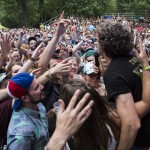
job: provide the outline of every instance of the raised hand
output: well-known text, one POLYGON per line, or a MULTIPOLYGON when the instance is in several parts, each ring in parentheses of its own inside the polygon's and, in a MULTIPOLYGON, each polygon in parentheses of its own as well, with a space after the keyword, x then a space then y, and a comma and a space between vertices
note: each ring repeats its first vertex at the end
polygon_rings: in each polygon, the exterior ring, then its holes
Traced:
POLYGON ((45 43, 43 42, 34 50, 34 54, 33 52, 32 57, 35 59, 37 59, 41 53, 41 47, 42 49, 45 45, 45 43))
POLYGON ((140 52, 139 52, 135 49, 132 51, 136 54, 135 55, 139 61, 141 63, 143 67, 148 66, 149 66, 148 59, 147 55, 145 50, 143 50, 142 42, 140 38, 139 41, 139 46, 140 52))
POLYGON ((10 35, 7 34, 3 36, 1 42, 0 40, 1 52, 1 58, 5 58, 3 57, 7 56, 7 53, 8 55, 11 49, 11 45, 10 47, 11 43, 10 35))
POLYGON ((64 11, 63 11, 59 19, 61 20, 58 22, 58 25, 56 29, 56 35, 60 37, 63 33, 65 33, 66 30, 68 25, 70 22, 70 20, 66 19, 64 19, 64 11))
POLYGON ((82 98, 78 104, 76 104, 79 96, 80 92, 81 91, 77 90, 71 99, 69 104, 65 111, 65 105, 63 101, 64 100, 59 100, 59 110, 57 116, 56 129, 56 133, 62 134, 60 135, 66 140, 67 140, 78 131, 78 130, 87 119, 90 115, 92 111, 91 107, 93 106, 94 102, 92 100, 85 106, 84 106, 87 102, 90 95, 91 94, 86 93, 83 98, 82 98))
POLYGON ((25 34, 23 30, 20 32, 20 36, 23 37, 24 33, 25 34))
POLYGON ((69 71, 69 69, 72 64, 71 62, 69 63, 67 62, 71 59, 69 58, 68 58, 64 60, 60 63, 59 63, 54 67, 50 69, 50 74, 51 74, 62 73, 60 74, 64 73, 68 73, 69 71))
POLYGON ((60 16, 59 20, 64 19, 64 11, 63 11, 60 16))
POLYGON ((32 73, 35 77, 36 79, 38 77, 41 72, 41 68, 37 68, 37 69, 32 70, 31 75, 32 73))

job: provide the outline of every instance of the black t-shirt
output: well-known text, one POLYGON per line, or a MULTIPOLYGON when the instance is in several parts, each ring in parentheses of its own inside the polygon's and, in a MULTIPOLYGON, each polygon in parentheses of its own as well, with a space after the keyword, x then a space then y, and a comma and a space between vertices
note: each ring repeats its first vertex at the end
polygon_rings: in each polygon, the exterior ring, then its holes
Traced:
POLYGON ((46 96, 42 101, 42 102, 46 109, 46 113, 47 112, 51 109, 53 109, 53 102, 54 104, 57 100, 58 102, 58 100, 60 93, 60 89, 61 85, 59 84, 55 84, 53 79, 51 79, 45 83, 44 88, 44 92, 46 96))
MULTIPOLYGON (((142 66, 139 64, 138 60, 134 57, 120 57, 118 58, 112 59, 112 60, 109 66, 104 75, 104 81, 108 95, 108 100, 111 102, 115 102, 115 97, 120 94, 130 93, 131 91, 134 101, 136 102, 140 101, 142 98, 142 84, 141 80, 142 78, 142 74, 141 70, 142 66)), ((135 146, 142 147, 150 146, 150 114, 149 112, 141 121, 141 127, 139 131, 135 142, 135 146)))

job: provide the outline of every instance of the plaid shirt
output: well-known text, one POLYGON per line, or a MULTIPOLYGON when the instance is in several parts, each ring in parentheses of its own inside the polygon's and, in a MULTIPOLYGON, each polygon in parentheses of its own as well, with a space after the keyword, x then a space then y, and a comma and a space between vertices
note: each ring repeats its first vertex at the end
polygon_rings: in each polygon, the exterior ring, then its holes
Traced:
POLYGON ((21 108, 13 112, 13 114, 8 128, 7 139, 7 145, 9 150, 42 150, 47 143, 48 141, 48 123, 47 121, 45 108, 40 102, 38 105, 38 109, 39 111, 32 110, 25 107, 21 107, 21 108))

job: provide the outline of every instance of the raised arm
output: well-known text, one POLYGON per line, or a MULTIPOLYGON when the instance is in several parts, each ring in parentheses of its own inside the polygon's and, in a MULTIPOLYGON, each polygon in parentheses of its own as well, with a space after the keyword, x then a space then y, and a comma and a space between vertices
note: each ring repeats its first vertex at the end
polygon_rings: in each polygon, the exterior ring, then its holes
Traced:
POLYGON ((18 73, 23 72, 28 72, 32 65, 35 60, 36 62, 37 57, 38 58, 40 54, 39 50, 40 52, 40 50, 45 44, 42 42, 35 50, 33 54, 23 66, 19 71, 18 73))
POLYGON ((3 36, 1 41, 0 42, 1 49, 0 58, 0 67, 2 67, 2 65, 4 62, 3 63, 4 58, 8 55, 11 49, 11 45, 10 47, 11 44, 10 35, 7 34, 3 36))
POLYGON ((140 62, 142 64, 143 70, 143 84, 142 99, 140 102, 135 103, 136 110, 140 118, 144 117, 150 110, 150 68, 148 60, 148 58, 145 51, 143 50, 142 43, 140 40, 139 43, 140 53, 138 53, 135 49, 134 51, 137 58, 140 62))
POLYGON ((39 67, 43 68, 47 68, 49 62, 51 58, 53 53, 54 53, 56 46, 56 45, 58 42, 61 35, 65 32, 69 21, 66 19, 61 19, 58 24, 56 31, 52 39, 46 47, 40 58, 39 63, 39 67))
POLYGON ((22 54, 26 56, 27 56, 27 50, 25 50, 25 49, 21 47, 22 43, 22 38, 24 34, 25 33, 21 32, 17 42, 17 45, 16 45, 19 50, 20 54, 22 54))
POLYGON ((43 85, 52 77, 58 73, 65 73, 69 72, 69 69, 72 64, 73 63, 68 63, 68 60, 71 58, 68 58, 64 60, 60 63, 59 63, 54 67, 47 71, 42 75, 38 78, 38 82, 43 85))
POLYGON ((73 56, 76 57, 79 63, 81 62, 81 59, 77 52, 77 51, 82 44, 83 44, 83 40, 81 41, 76 45, 73 47, 72 52, 73 56))

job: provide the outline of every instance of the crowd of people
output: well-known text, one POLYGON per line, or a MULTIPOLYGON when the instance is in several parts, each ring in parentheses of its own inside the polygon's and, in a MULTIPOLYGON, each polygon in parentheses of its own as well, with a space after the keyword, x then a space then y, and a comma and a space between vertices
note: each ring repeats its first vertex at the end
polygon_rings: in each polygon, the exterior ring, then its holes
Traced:
POLYGON ((122 17, 113 17, 108 19, 100 18, 95 19, 91 18, 74 18, 64 19, 64 11, 60 16, 59 20, 38 29, 33 28, 29 29, 24 27, 23 28, 2 30, 0 32, 0 127, 0 149, 17 150, 15 149, 26 150, 40 150, 44 149, 57 150, 139 150, 146 150, 150 149, 150 62, 150 23, 144 20, 137 22, 129 21, 122 17))

